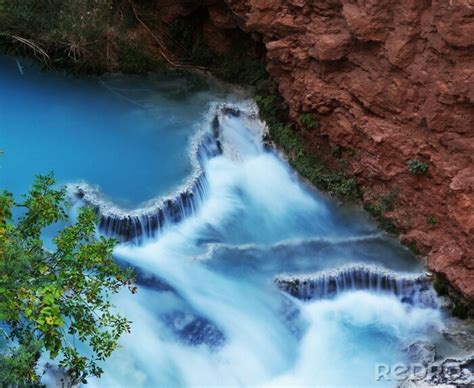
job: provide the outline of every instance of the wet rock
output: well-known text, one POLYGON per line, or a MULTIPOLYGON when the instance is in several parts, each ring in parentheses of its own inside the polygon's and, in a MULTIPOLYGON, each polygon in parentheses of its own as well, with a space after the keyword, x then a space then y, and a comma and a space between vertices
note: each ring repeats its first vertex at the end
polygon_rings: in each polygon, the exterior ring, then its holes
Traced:
POLYGON ((473 351, 474 347, 474 322, 471 320, 464 321, 460 321, 457 319, 450 319, 447 323, 445 328, 442 333, 444 338, 453 345, 457 348, 464 352, 468 353, 473 351))
POLYGON ((235 117, 240 117, 241 113, 241 112, 237 107, 226 105, 224 105, 222 109, 222 113, 226 115, 229 115, 235 117))
POLYGON ((407 353, 410 361, 414 363, 419 363, 426 366, 434 362, 436 353, 435 350, 435 345, 426 341, 419 340, 409 345, 405 350, 407 353))
POLYGON ((273 148, 273 144, 269 134, 266 132, 265 132, 262 137, 262 143, 265 150, 270 150, 273 148))
POLYGON ((473 355, 462 358, 449 358, 437 362, 431 363, 425 378, 420 379, 411 378, 399 386, 405 388, 418 387, 424 387, 439 386, 456 388, 463 387, 471 387, 474 382, 474 355, 473 355))
POLYGON ((216 137, 217 138, 219 134, 219 127, 220 125, 218 115, 216 114, 212 122, 212 128, 214 137, 216 137))

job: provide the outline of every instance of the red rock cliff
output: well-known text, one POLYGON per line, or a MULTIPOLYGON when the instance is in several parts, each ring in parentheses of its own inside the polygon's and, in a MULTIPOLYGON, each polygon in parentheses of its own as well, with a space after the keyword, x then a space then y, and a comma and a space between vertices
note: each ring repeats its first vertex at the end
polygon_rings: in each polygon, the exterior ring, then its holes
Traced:
POLYGON ((291 118, 296 119, 300 112, 315 112, 320 122, 320 129, 312 138, 316 143, 322 135, 332 144, 357 150, 355 157, 348 159, 350 169, 359 182, 367 188, 366 199, 374 199, 378 195, 394 192, 398 194, 396 210, 388 214, 404 232, 402 238, 407 242, 414 241, 428 256, 428 265, 430 269, 445 276, 453 286, 474 301, 474 0, 225 0, 228 9, 224 9, 222 1, 206 1, 211 21, 218 30, 239 28, 247 32, 260 34, 266 47, 269 72, 277 82, 282 95, 289 105, 291 118), (419 159, 429 164, 428 175, 414 176, 406 168, 409 159, 419 159))

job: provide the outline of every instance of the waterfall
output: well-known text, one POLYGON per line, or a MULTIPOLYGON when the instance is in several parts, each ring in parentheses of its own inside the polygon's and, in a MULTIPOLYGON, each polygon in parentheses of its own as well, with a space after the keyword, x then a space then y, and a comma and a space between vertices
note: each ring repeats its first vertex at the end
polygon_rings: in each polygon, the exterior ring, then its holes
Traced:
POLYGON ((275 277, 274 282, 279 289, 301 300, 309 300, 330 298, 347 291, 366 290, 394 295, 401 301, 405 303, 430 307, 436 307, 435 294, 431 287, 432 277, 428 274, 410 274, 387 271, 379 267, 367 265, 351 265, 310 275, 279 275, 275 277))
MULTIPOLYGON (((132 322, 131 332, 120 339, 120 347, 100 365, 105 371, 100 380, 89 375, 87 387, 295 386, 372 386, 379 383, 374 380, 374 366, 380 363, 392 366, 407 360, 406 346, 418 341, 468 344, 464 332, 449 334, 443 326, 444 314, 439 309, 427 308, 432 290, 422 265, 395 239, 387 239, 355 206, 338 204, 305 184, 287 162, 272 149, 255 105, 226 90, 189 91, 193 85, 150 74, 142 76, 109 75, 106 80, 113 93, 91 77, 72 79, 37 71, 26 65, 23 77, 12 58, 0 62, 2 66, 0 96, 3 108, 1 146, 8 151, 1 182, 17 196, 26 190, 34 174, 54 170, 59 183, 67 182, 72 203, 71 219, 79 207, 88 205, 96 211, 99 222, 97 233, 119 239, 112 254, 118 265, 132 269, 136 276, 137 293, 125 289, 109 297, 114 309, 132 322)), ((61 385, 57 362, 45 354, 40 363, 53 365, 40 381, 48 386, 61 385)), ((87 353, 89 346, 74 338, 78 351, 87 353)), ((57 227, 45 231, 47 242, 57 234, 57 227)))
POLYGON ((138 244, 157 235, 157 233, 168 225, 176 224, 196 213, 206 197, 208 185, 205 169, 207 161, 220 155, 224 154, 233 159, 242 159, 242 152, 248 152, 249 146, 236 148, 233 143, 235 139, 226 140, 221 127, 221 120, 236 118, 248 125, 249 129, 260 135, 252 146, 258 149, 260 145, 262 124, 258 119, 253 107, 224 104, 219 104, 211 109, 210 129, 198 134, 191 151, 192 162, 195 171, 193 175, 184 185, 169 196, 154 199, 141 208, 129 211, 120 208, 104 199, 99 189, 94 188, 86 183, 72 184, 68 185, 68 190, 73 200, 78 201, 93 207, 99 218, 99 231, 106 236, 113 237, 122 242, 132 242, 138 244))
MULTIPOLYGON (((205 173, 201 172, 185 186, 184 190, 166 198, 159 199, 149 206, 128 212, 117 207, 102 199, 97 191, 86 184, 75 185, 73 189, 75 198, 80 200, 84 203, 93 207, 99 218, 99 231, 106 236, 117 238, 120 242, 133 242, 140 243, 143 239, 155 237, 156 233, 167 225, 177 223, 186 217, 193 214, 205 198, 207 187, 207 182, 205 173)), ((207 143, 205 150, 209 150, 207 143)))

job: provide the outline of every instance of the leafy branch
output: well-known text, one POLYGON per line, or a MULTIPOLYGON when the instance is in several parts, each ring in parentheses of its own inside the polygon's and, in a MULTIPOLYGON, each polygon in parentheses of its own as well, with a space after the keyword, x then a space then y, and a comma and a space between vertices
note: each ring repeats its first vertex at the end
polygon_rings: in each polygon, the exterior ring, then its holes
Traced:
POLYGON ((130 321, 114 311, 114 307, 110 302, 110 296, 127 286, 133 294, 137 289, 133 286, 131 272, 122 270, 114 261, 111 255, 116 242, 112 239, 95 237, 96 216, 91 208, 81 208, 76 222, 63 228, 54 239, 55 250, 51 252, 44 247, 42 233, 45 228, 57 223, 68 221, 64 189, 54 189, 55 180, 52 175, 39 176, 22 202, 15 202, 12 195, 6 192, 0 194, 0 324, 3 328, 4 340, 0 348, 0 381, 16 385, 34 385, 39 383, 40 377, 37 371, 39 358, 43 353, 53 360, 58 359, 59 366, 65 370, 72 383, 86 382, 87 376, 100 376, 103 372, 99 365, 118 347, 119 338, 130 330, 130 321), (81 354, 76 345, 78 341, 89 349, 88 355, 81 354), (22 216, 14 220, 15 209, 22 209, 22 216))

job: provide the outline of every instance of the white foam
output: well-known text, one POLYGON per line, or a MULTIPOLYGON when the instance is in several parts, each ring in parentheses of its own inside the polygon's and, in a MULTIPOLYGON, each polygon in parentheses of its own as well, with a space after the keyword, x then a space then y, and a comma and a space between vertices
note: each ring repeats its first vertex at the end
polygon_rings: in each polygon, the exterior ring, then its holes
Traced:
MULTIPOLYGON (((257 124, 253 130, 243 119, 229 115, 221 119, 224 154, 209 160, 203 166, 209 185, 205 200, 197 211, 180 223, 169 228, 156 238, 140 246, 119 245, 115 250, 117 257, 165 281, 172 291, 164 293, 141 287, 136 296, 123 292, 113 301, 133 323, 132 334, 121 339, 123 347, 105 363, 105 374, 101 380, 90 380, 91 386, 129 387, 172 386, 296 386, 321 384, 374 385, 373 371, 375 363, 404 360, 403 347, 412 340, 427 336, 442 325, 437 310, 406 306, 391 296, 359 291, 344 294, 334 299, 304 303, 292 300, 279 292, 273 283, 274 269, 269 270, 264 264, 273 258, 262 249, 261 265, 252 271, 241 272, 237 260, 229 260, 229 266, 211 267, 213 251, 205 244, 240 247, 278 246, 286 242, 289 250, 295 241, 329 240, 333 243, 371 239, 375 236, 344 235, 334 239, 334 226, 329 220, 331 209, 302 185, 288 166, 273 153, 265 152, 260 144, 263 125, 257 124), (184 310, 190 317, 199 316, 212 323, 225 339, 215 349, 201 342, 193 346, 178 339, 171 331, 163 317, 184 310)), ((238 254, 238 249, 229 254, 238 254)))

